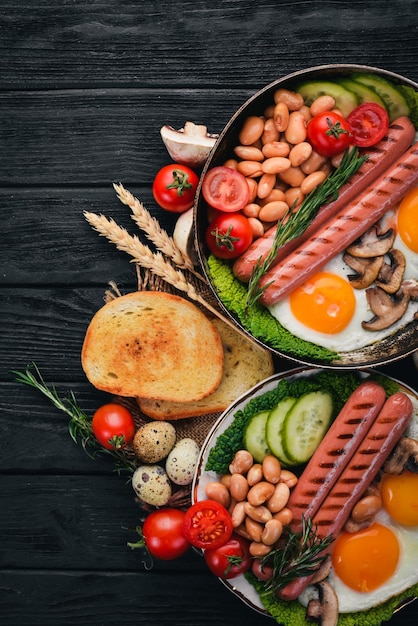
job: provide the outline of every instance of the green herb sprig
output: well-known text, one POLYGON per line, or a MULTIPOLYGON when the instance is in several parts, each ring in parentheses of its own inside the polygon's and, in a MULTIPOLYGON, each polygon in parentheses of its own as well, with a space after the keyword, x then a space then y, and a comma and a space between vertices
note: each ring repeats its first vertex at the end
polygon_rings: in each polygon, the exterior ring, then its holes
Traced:
POLYGON ((272 246, 264 261, 258 260, 254 266, 249 281, 246 302, 246 312, 259 299, 271 282, 260 288, 259 282, 270 268, 276 258, 278 250, 287 242, 302 235, 308 227, 322 206, 328 202, 335 200, 341 187, 361 166, 368 159, 367 155, 359 156, 358 147, 345 150, 340 166, 325 179, 323 183, 308 194, 296 212, 294 204, 278 223, 272 246))
POLYGON ((33 363, 28 366, 24 372, 18 371, 12 371, 16 376, 16 381, 34 388, 48 398, 56 408, 66 413, 70 418, 68 429, 71 437, 75 443, 80 442, 84 450, 90 458, 94 458, 102 454, 111 456, 115 462, 115 469, 118 474, 125 472, 133 473, 136 468, 135 463, 130 459, 130 455, 126 451, 116 447, 113 449, 108 449, 101 446, 94 436, 92 428, 91 419, 86 413, 82 411, 77 402, 74 394, 71 390, 68 397, 61 399, 54 385, 48 386, 42 376, 36 364, 33 363))

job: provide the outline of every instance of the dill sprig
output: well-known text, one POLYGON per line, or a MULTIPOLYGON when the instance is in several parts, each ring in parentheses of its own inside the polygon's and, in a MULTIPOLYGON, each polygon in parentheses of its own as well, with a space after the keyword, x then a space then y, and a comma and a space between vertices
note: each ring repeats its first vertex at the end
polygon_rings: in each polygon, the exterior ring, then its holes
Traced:
POLYGON ((113 449, 108 449, 101 446, 94 436, 92 428, 92 420, 86 413, 82 411, 78 404, 74 393, 70 391, 68 397, 64 398, 60 397, 54 385, 48 386, 42 376, 36 364, 33 363, 28 366, 24 372, 16 371, 11 372, 16 375, 16 381, 34 388, 48 398, 55 407, 67 414, 70 418, 68 429, 71 437, 75 443, 80 442, 84 450, 90 458, 94 458, 98 455, 102 454, 112 456, 115 462, 115 468, 118 474, 128 471, 130 473, 135 472, 136 466, 130 459, 127 453, 116 447, 113 449))
POLYGON ((359 156, 358 147, 345 150, 340 166, 325 179, 323 183, 309 193, 305 198, 296 212, 294 204, 278 223, 272 246, 264 261, 258 260, 254 266, 249 281, 246 302, 246 310, 259 299, 265 290, 272 281, 261 288, 258 283, 270 268, 276 258, 278 250, 287 242, 302 235, 308 227, 322 206, 327 203, 335 200, 341 187, 361 166, 367 160, 367 155, 359 156))
POLYGON ((286 531, 285 540, 280 547, 275 548, 262 559, 262 565, 269 565, 273 567, 273 575, 271 579, 266 582, 266 591, 276 593, 293 581, 299 578, 308 576, 314 573, 328 557, 327 550, 334 538, 330 535, 324 538, 320 538, 312 524, 311 520, 302 517, 302 528, 300 532, 294 533, 290 530, 286 531))

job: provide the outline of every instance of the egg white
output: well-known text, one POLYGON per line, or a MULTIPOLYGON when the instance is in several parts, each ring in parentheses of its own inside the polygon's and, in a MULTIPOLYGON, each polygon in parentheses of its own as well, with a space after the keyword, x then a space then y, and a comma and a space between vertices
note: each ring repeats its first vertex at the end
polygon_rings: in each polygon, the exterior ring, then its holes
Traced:
MULTIPOLYGON (((290 302, 288 297, 270 307, 269 311, 281 324, 285 328, 298 338, 311 342, 335 352, 344 352, 356 350, 380 341, 385 338, 395 333, 413 320, 415 314, 418 310, 418 302, 410 302, 406 313, 400 320, 388 328, 381 331, 368 331, 362 328, 361 322, 371 320, 374 315, 367 303, 365 290, 353 289, 356 302, 354 315, 350 322, 341 332, 333 334, 321 333, 306 326, 297 320, 291 310, 290 302)), ((418 255, 408 248, 397 233, 393 246, 401 251, 407 260, 407 264, 403 279, 418 279, 418 255)), ((339 254, 328 263, 320 270, 338 275, 348 281, 348 276, 354 272, 343 260, 343 255, 339 254)), ((395 211, 388 213, 381 221, 382 228, 396 224, 395 211)))

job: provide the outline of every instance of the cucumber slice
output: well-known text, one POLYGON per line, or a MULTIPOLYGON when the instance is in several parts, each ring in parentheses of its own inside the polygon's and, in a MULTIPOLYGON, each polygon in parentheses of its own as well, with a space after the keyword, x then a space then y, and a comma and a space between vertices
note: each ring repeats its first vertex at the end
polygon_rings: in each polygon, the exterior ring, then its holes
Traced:
POLYGON ((410 115, 410 109, 408 104, 401 92, 391 82, 380 76, 369 73, 356 73, 351 76, 352 80, 365 85, 375 90, 384 101, 388 110, 390 122, 403 115, 408 116, 410 115))
POLYGON ((336 106, 340 111, 346 118, 359 103, 359 99, 357 95, 336 82, 326 81, 311 81, 302 84, 297 87, 296 91, 301 94, 306 105, 310 106, 315 99, 322 95, 329 95, 335 98, 336 106))
POLYGON ((266 423, 270 412, 267 410, 256 414, 250 420, 246 427, 244 434, 244 443, 245 449, 251 453, 255 461, 261 464, 263 460, 270 452, 266 439, 266 423))
POLYGON ((364 84, 349 78, 340 78, 337 82, 357 95, 360 103, 367 102, 372 102, 378 104, 387 110, 387 107, 385 102, 374 89, 364 84))
POLYGON ((293 465, 292 461, 287 456, 284 451, 281 438, 281 431, 283 423, 288 412, 296 402, 295 398, 288 397, 280 401, 274 409, 272 409, 268 417, 266 428, 266 437, 267 443, 272 453, 285 465, 293 465))
POLYGON ((287 413, 283 422, 281 432, 282 443, 285 455, 295 464, 299 464, 306 463, 312 456, 330 425, 333 412, 333 404, 332 397, 329 393, 321 391, 315 391, 302 395, 287 413))

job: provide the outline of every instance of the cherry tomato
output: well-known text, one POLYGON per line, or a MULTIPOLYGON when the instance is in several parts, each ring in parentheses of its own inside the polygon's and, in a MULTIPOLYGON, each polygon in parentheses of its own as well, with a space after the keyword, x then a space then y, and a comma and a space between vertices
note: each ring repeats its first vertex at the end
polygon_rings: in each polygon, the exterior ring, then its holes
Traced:
POLYGON ((248 184, 245 177, 241 173, 226 166, 218 166, 209 170, 204 177, 202 184, 202 193, 204 198, 209 205, 224 212, 233 212, 241 210, 248 203, 250 194, 248 184))
POLYGON ((199 179, 196 173, 187 166, 178 164, 170 164, 160 169, 154 180, 152 190, 155 201, 165 210, 176 213, 182 213, 189 209, 193 206, 196 191, 199 179))
POLYGON ((151 555, 161 560, 172 560, 181 556, 190 548, 190 544, 183 533, 183 525, 185 514, 183 510, 171 508, 165 508, 154 511, 146 517, 142 530, 145 545, 151 555))
POLYGON ((204 500, 194 504, 186 511, 183 526, 183 532, 187 540, 195 547, 205 549, 214 549, 225 543, 231 536, 233 529, 231 517, 226 509, 219 503, 213 500, 204 500))
POLYGON ((377 103, 365 102, 356 107, 347 117, 347 122, 349 123, 355 144, 360 147, 369 147, 374 145, 384 137, 388 129, 389 123, 389 117, 387 112, 382 106, 377 103))
POLYGON ((314 116, 309 122, 307 126, 307 137, 316 152, 323 156, 331 158, 343 152, 352 142, 350 127, 347 121, 340 115, 331 111, 325 111, 314 116))
POLYGON ((99 443, 104 447, 108 449, 122 448, 133 440, 135 432, 135 425, 134 420, 130 412, 124 407, 116 403, 110 403, 100 407, 94 414, 92 420, 92 427, 93 433, 99 443))
POLYGON ((226 213, 220 215, 211 222, 207 228, 206 233, 206 242, 211 252, 219 258, 226 259, 233 259, 239 256, 246 250, 253 240, 253 232, 247 218, 243 215, 239 213, 226 213))
POLYGON ((244 573, 249 570, 252 565, 252 558, 249 553, 249 542, 244 538, 233 533, 228 541, 219 547, 214 549, 208 549, 204 551, 204 559, 211 572, 222 579, 230 579, 244 573))

